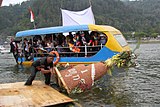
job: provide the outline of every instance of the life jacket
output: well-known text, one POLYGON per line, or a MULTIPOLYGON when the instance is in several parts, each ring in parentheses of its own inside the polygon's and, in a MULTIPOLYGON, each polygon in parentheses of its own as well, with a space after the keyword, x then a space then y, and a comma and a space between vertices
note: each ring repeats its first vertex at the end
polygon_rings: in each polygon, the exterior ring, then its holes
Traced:
POLYGON ((69 45, 70 50, 76 53, 79 53, 80 51, 81 50, 72 44, 70 42, 69 45))

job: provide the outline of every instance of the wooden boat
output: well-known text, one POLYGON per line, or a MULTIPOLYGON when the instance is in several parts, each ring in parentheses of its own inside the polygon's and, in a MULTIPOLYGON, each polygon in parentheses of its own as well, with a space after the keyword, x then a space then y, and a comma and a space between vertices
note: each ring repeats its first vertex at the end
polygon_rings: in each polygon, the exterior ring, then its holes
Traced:
MULTIPOLYGON (((130 48, 124 37, 121 32, 117 29, 113 27, 104 25, 78 25, 74 26, 62 26, 43 28, 36 29, 21 31, 16 33, 16 38, 22 38, 22 42, 24 39, 25 38, 33 38, 33 37, 41 35, 42 37, 48 35, 52 36, 53 39, 53 34, 67 33, 70 32, 80 32, 84 31, 91 32, 97 32, 101 35, 105 36, 106 40, 106 43, 104 44, 100 44, 96 46, 87 46, 87 45, 76 47, 81 49, 81 51, 76 53, 77 52, 69 52, 67 51, 63 52, 59 52, 60 56, 59 64, 68 64, 66 63, 73 64, 89 64, 107 60, 107 59, 112 57, 112 56, 117 54, 121 52, 130 50, 130 48), (94 48, 96 48, 99 50, 94 51, 94 48), (68 53, 68 57, 67 55, 68 53)), ((24 57, 23 56, 19 57, 21 56, 18 57, 18 62, 24 65, 29 65, 33 62, 31 61, 26 61, 24 57)), ((36 60, 42 56, 38 57, 35 54, 33 60, 36 60)), ((57 48, 53 46, 54 50, 57 50, 57 48)), ((71 47, 64 47, 62 48, 67 48, 69 49, 71 47)), ((55 58, 54 58, 55 60, 57 59, 55 58)), ((41 51, 43 50, 42 48, 41 51)))

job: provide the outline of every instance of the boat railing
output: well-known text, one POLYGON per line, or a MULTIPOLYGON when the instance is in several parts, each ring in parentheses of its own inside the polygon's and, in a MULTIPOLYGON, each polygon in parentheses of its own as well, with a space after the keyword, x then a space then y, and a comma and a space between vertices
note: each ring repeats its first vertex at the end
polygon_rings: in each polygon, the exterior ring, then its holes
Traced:
MULTIPOLYGON (((74 48, 79 49, 81 50, 79 52, 75 52, 71 50, 71 47, 65 46, 67 47, 60 46, 62 47, 52 47, 38 48, 34 48, 32 52, 32 53, 29 54, 35 57, 40 57, 47 56, 49 51, 54 50, 58 52, 61 58, 62 57, 87 57, 95 55, 99 50, 103 48, 104 45, 100 44, 102 45, 90 46, 85 45, 83 46, 74 46, 74 48)), ((23 49, 19 49, 21 50, 21 54, 23 57, 24 55, 25 57, 24 52, 22 52, 23 49)))
POLYGON ((78 56, 86 56, 84 57, 90 56, 97 53, 100 49, 102 49, 104 45, 100 44, 102 45, 90 46, 86 46, 88 45, 82 46, 76 46, 73 48, 80 49, 80 52, 75 52, 70 50, 71 47, 55 47, 54 50, 58 51, 59 54, 77 54, 75 55, 82 54, 78 56), (68 49, 68 51, 65 50, 68 49), (60 50, 62 51, 59 51, 60 50))

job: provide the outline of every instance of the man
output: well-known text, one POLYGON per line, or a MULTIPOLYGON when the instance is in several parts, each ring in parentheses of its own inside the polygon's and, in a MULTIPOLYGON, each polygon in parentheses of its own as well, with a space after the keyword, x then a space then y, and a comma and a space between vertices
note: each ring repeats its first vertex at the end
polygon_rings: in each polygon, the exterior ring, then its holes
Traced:
POLYGON ((44 57, 33 62, 31 68, 31 74, 27 81, 26 81, 25 85, 32 85, 32 81, 33 81, 35 77, 37 72, 40 71, 44 74, 45 78, 45 83, 46 85, 50 85, 50 80, 51 74, 55 73, 53 71, 53 61, 54 59, 53 54, 50 54, 46 57, 44 57))
POLYGON ((10 52, 12 52, 17 64, 18 64, 18 48, 17 43, 13 40, 15 39, 11 38, 10 47, 10 52))

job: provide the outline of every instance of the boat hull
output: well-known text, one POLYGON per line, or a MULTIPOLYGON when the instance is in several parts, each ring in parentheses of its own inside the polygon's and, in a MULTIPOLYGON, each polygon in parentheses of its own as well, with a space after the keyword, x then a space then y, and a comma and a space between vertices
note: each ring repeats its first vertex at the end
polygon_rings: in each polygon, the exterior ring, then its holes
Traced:
POLYGON ((62 70, 59 72, 58 69, 55 69, 58 76, 58 78, 61 83, 58 84, 61 84, 61 87, 64 87, 67 91, 69 93, 73 92, 71 91, 78 87, 79 89, 84 90, 89 89, 93 86, 95 81, 102 77, 102 76, 106 74, 109 68, 105 66, 105 64, 100 62, 99 63, 91 64, 87 66, 86 66, 82 64, 76 66, 72 66, 74 67, 68 69, 62 70))

